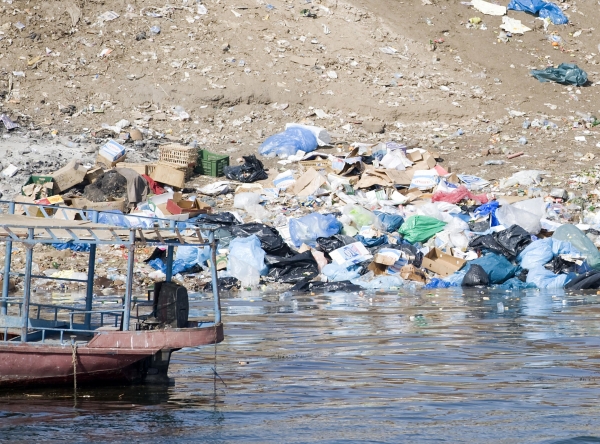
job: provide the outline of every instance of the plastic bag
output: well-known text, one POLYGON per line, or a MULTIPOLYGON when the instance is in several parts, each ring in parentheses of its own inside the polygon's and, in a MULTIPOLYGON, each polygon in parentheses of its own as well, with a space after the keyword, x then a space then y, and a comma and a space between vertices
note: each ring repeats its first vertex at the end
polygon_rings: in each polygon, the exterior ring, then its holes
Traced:
POLYGON ((256 205, 260 203, 262 198, 260 194, 249 192, 244 193, 239 193, 234 196, 234 200, 233 207, 239 209, 244 209, 250 205, 256 205))
POLYGON ((562 25, 568 23, 568 19, 564 14, 558 5, 540 0, 512 0, 507 7, 508 10, 524 11, 533 14, 537 14, 542 18, 550 18, 550 19, 554 25, 562 25))
POLYGON ((587 272, 576 277, 572 280, 566 284, 565 288, 572 290, 579 290, 596 289, 600 288, 600 271, 595 270, 593 271, 587 272))
POLYGON ((579 251, 579 253, 585 257, 588 264, 594 269, 600 269, 600 253, 592 241, 580 230, 575 226, 568 223, 557 228, 552 237, 554 239, 565 241, 569 242, 575 250, 579 251))
POLYGON ((348 267, 335 263, 331 263, 322 268, 322 274, 327 276, 328 281, 346 281, 358 278, 360 275, 359 271, 360 267, 355 265, 348 267))
POLYGON ((546 205, 542 198, 537 198, 515 203, 511 205, 502 205, 496 212, 496 216, 499 222, 506 227, 514 225, 518 225, 531 234, 537 235, 541 229, 540 221, 544 215, 546 205))
POLYGON ((365 246, 369 248, 379 246, 384 244, 387 243, 387 236, 384 235, 379 237, 371 238, 364 238, 366 237, 359 235, 355 235, 355 239, 359 241, 365 246))
POLYGON ((482 218, 491 214, 490 225, 492 227, 500 225, 495 214, 499 206, 499 201, 491 201, 477 208, 474 213, 474 217, 477 219, 482 218))
MULTIPOLYGON (((175 275, 184 272, 194 267, 180 260, 174 260, 172 266, 172 274, 175 275)), ((160 271, 166 274, 166 268, 167 270, 166 264, 163 259, 157 258, 150 261, 148 261, 148 265, 155 269, 160 271)))
POLYGON ((474 200, 479 204, 484 204, 488 202, 488 198, 486 194, 482 194, 476 195, 472 193, 463 185, 452 191, 447 192, 443 191, 436 191, 433 195, 431 200, 434 202, 441 201, 450 203, 455 204, 465 199, 470 199, 474 200))
POLYGON ((196 223, 194 222, 202 223, 218 225, 226 226, 235 225, 240 223, 236 217, 232 213, 228 212, 221 212, 223 213, 209 214, 201 214, 194 218, 188 220, 187 223, 196 223))
POLYGON ((489 285, 489 279, 488 275, 485 271, 481 266, 475 264, 471 264, 470 268, 466 273, 462 281, 462 286, 468 287, 477 286, 485 286, 489 285))
MULTIPOLYGON (((219 277, 217 283, 219 291, 229 291, 233 289, 237 289, 241 288, 241 283, 237 278, 233 277, 219 277)), ((206 283, 203 288, 203 292, 213 292, 212 284, 213 285, 212 281, 206 283)))
POLYGON ((222 169, 226 177, 231 180, 236 180, 240 182, 249 183, 260 180, 264 180, 268 178, 268 176, 261 161, 257 159, 253 154, 249 156, 243 156, 245 163, 238 166, 227 166, 222 169))
POLYGON ((185 264, 190 268, 194 267, 196 265, 201 265, 205 262, 210 259, 210 248, 206 247, 179 246, 176 251, 175 260, 178 260, 185 264))
POLYGON ((287 257, 297 254, 290 248, 276 229, 267 225, 259 223, 248 223, 230 227, 229 230, 234 238, 244 238, 253 235, 257 236, 260 241, 262 249, 269 255, 287 257))
POLYGON ((493 234, 495 241, 502 247, 502 251, 504 255, 510 258, 516 257, 525 248, 532 242, 531 235, 519 225, 512 225, 506 229, 493 234))
POLYGON ((533 284, 524 282, 519 279, 515 277, 507 280, 503 284, 499 284, 494 287, 495 289, 510 290, 521 290, 529 288, 533 288, 536 286, 533 284))
POLYGON ((488 276, 490 284, 499 284, 514 276, 519 267, 513 265, 503 256, 491 253, 493 254, 488 254, 479 258, 469 262, 468 266, 469 268, 468 272, 472 266, 477 265, 483 268, 488 276))
POLYGON ((312 247, 316 247, 316 239, 322 237, 329 237, 339 233, 342 226, 333 214, 324 215, 319 213, 313 213, 297 219, 290 219, 289 224, 290 235, 293 245, 300 247, 303 243, 312 247))
POLYGON ((311 280, 319 274, 318 265, 310 250, 287 258, 268 256, 267 260, 269 267, 267 278, 272 281, 287 283, 296 283, 311 280))
POLYGON ((353 224, 359 229, 364 226, 370 226, 374 224, 377 218, 374 213, 358 205, 349 204, 344 207, 342 211, 343 213, 352 219, 353 224))
POLYGON ((112 226, 123 227, 130 227, 130 223, 125 215, 119 211, 115 210, 110 212, 106 211, 99 212, 98 217, 98 223, 112 226))
POLYGON ((446 223, 432 217, 416 215, 408 218, 398 231, 407 241, 412 243, 419 242, 425 242, 433 236, 444 229, 446 223))
POLYGON ((523 170, 525 171, 520 171, 512 175, 510 178, 501 180, 500 183, 500 188, 508 188, 517 185, 528 186, 540 183, 541 181, 541 176, 548 173, 546 171, 534 170, 523 170))
POLYGON ((273 156, 286 157, 295 155, 297 151, 302 151, 306 153, 313 151, 317 148, 317 140, 314 134, 308 129, 297 127, 290 127, 283 132, 271 136, 264 141, 259 148, 259 154, 268 157, 275 157, 273 156))
POLYGON ((322 252, 329 253, 344 246, 355 242, 357 240, 352 237, 340 234, 329 237, 320 237, 316 239, 317 246, 322 252))
POLYGON ((403 217, 399 215, 395 214, 391 214, 378 211, 373 212, 377 218, 376 222, 377 228, 390 233, 397 231, 400 227, 404 221, 403 217))
POLYGON ((266 274, 267 268, 265 265, 265 253, 261 246, 259 238, 255 235, 244 238, 238 238, 231 240, 229 248, 230 250, 227 269, 229 275, 239 279, 243 287, 258 285, 261 274, 266 274))
POLYGON ((533 284, 540 289, 551 289, 564 288, 567 283, 576 277, 575 273, 563 274, 555 274, 551 271, 543 267, 535 267, 530 269, 528 273, 526 283, 533 284))
POLYGON ((90 244, 84 243, 78 243, 76 244, 71 241, 68 242, 51 244, 55 247, 54 248, 60 251, 64 250, 69 249, 72 251, 79 252, 89 252, 90 250, 90 244))
POLYGON ((588 79, 587 73, 577 66, 578 65, 567 63, 562 63, 557 68, 549 67, 542 70, 531 70, 529 73, 541 82, 553 81, 561 84, 581 86, 585 85, 587 83, 588 79))
POLYGON ((543 266, 552 261, 557 255, 566 254, 579 255, 580 253, 572 246, 570 242, 561 241, 554 238, 548 238, 546 239, 540 239, 535 241, 530 244, 518 255, 517 260, 523 269, 530 269, 539 266, 543 266))

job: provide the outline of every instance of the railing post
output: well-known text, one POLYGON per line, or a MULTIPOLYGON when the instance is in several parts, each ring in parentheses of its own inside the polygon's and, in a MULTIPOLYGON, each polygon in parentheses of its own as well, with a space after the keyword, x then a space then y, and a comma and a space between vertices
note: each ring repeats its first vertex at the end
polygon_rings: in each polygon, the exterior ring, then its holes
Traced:
POLYGON ((129 331, 130 323, 130 309, 132 297, 133 285, 134 258, 135 252, 135 229, 131 228, 130 231, 129 238, 127 270, 127 274, 126 291, 124 304, 123 323, 123 331, 129 331))
POLYGON ((26 255, 24 283, 24 291, 23 300, 22 317, 21 342, 27 342, 27 338, 29 321, 29 308, 31 292, 31 272, 33 259, 34 235, 34 228, 28 228, 28 237, 25 244, 26 250, 26 255))
MULTIPOLYGON (((96 244, 91 242, 90 247, 88 266, 88 271, 86 293, 86 301, 85 310, 89 312, 92 310, 93 300, 93 290, 95 270, 96 250, 96 244)), ((86 330, 91 330, 91 313, 86 313, 84 322, 86 330)), ((98 223, 98 211, 93 211, 92 216, 92 223, 98 223)))
MULTIPOLYGON (((3 280, 2 297, 1 307, 0 311, 2 315, 7 315, 7 300, 9 291, 10 279, 11 260, 12 252, 12 241, 7 241, 5 251, 5 259, 3 280)), ((15 206, 15 202, 9 202, 9 214, 14 214, 15 206)))
POLYGON ((167 246, 167 252, 166 273, 166 279, 165 277, 166 282, 171 282, 172 280, 172 274, 174 250, 174 246, 167 246))
POLYGON ((218 283, 217 262, 216 258, 217 248, 217 242, 215 239, 214 233, 212 230, 209 234, 209 240, 211 252, 210 262, 211 262, 212 287, 213 291, 214 305, 214 310, 215 324, 221 323, 221 309, 219 292, 218 283))

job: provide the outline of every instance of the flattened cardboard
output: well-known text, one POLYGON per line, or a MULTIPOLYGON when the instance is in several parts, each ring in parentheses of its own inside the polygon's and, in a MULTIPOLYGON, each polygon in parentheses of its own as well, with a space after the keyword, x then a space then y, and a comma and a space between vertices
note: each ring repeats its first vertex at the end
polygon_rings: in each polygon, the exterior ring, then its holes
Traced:
POLYGON ((90 184, 94 183, 104 172, 104 168, 97 166, 91 168, 87 171, 85 176, 85 180, 90 184))
POLYGON ((374 256, 373 262, 374 262, 381 265, 385 265, 387 266, 394 265, 398 259, 397 258, 390 255, 382 254, 379 253, 374 256))
POLYGON ((200 214, 207 214, 212 212, 212 207, 205 203, 196 199, 194 201, 186 200, 179 200, 169 199, 166 204, 167 211, 174 215, 179 214, 187 213, 190 217, 194 217, 200 214))
POLYGON ((438 274, 443 277, 446 277, 461 269, 467 261, 450 255, 443 252, 439 248, 434 248, 425 255, 422 262, 422 267, 438 274))
POLYGON ((411 264, 402 267, 400 271, 400 275, 402 279, 420 282, 425 283, 427 279, 425 273, 421 270, 415 267, 411 264))
POLYGON ((115 210, 123 212, 125 211, 125 199, 123 198, 113 199, 115 198, 110 198, 105 202, 92 202, 87 199, 83 198, 72 198, 71 203, 72 207, 80 209, 87 209, 101 211, 113 211, 115 210))
POLYGON ((309 168, 301 177, 297 179, 294 185, 291 190, 294 195, 301 196, 308 196, 314 194, 320 187, 326 183, 326 179, 319 173, 313 168, 309 168))
POLYGON ((58 170, 51 175, 54 180, 54 189, 55 193, 61 193, 74 186, 83 182, 88 170, 84 167, 80 161, 74 159, 58 170))
POLYGON ((163 164, 157 164, 154 170, 150 175, 151 178, 157 182, 181 189, 185 187, 185 172, 170 167, 163 164))

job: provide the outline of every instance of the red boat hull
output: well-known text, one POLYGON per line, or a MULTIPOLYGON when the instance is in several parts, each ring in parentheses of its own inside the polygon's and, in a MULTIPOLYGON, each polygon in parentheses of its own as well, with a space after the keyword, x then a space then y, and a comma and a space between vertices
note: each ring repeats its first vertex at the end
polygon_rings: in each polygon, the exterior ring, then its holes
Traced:
POLYGON ((221 342, 223 338, 223 325, 219 324, 215 327, 123 332, 99 332, 87 344, 78 346, 74 352, 71 344, 0 342, 0 387, 8 387, 73 384, 74 374, 76 372, 77 385, 84 384, 104 385, 127 384, 168 381, 167 373, 171 352, 184 347, 192 347, 221 342), (77 363, 74 367, 73 360, 74 355, 77 363))

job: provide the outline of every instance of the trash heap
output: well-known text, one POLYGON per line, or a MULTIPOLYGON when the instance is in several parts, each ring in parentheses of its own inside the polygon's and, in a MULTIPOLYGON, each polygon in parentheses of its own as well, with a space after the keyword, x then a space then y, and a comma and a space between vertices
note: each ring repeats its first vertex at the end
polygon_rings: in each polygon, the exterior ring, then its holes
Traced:
MULTIPOLYGON (((559 188, 543 191, 545 171, 525 170, 494 184, 476 176, 459 174, 445 166, 440 154, 397 142, 334 144, 324 128, 289 123, 284 131, 265 139, 256 155, 246 156, 230 167, 228 158, 190 147, 169 144, 160 147, 160 160, 152 165, 125 163, 125 153, 114 140, 102 146, 95 166, 87 168, 74 160, 47 178, 34 176, 24 186, 18 210, 27 214, 27 202, 101 210, 98 222, 127 227, 151 227, 159 219, 171 221, 182 229, 211 226, 218 241, 217 266, 221 288, 255 288, 261 285, 287 284, 295 290, 312 291, 413 288, 443 288, 457 286, 496 286, 503 289, 552 288, 592 289, 600 287, 600 253, 597 247, 600 219, 594 211, 585 210, 575 196, 559 188), (226 177, 194 190, 185 184, 197 173, 226 177), (281 173, 266 171, 260 158, 278 156, 281 173), (510 189, 526 190, 513 196, 505 191, 510 189), (577 218, 586 224, 572 224, 577 218)), ((209 252, 201 247, 178 247, 173 272, 182 280, 209 267, 209 252)), ((165 260, 159 249, 147 261, 147 275, 154 280, 164 279, 165 260)))

